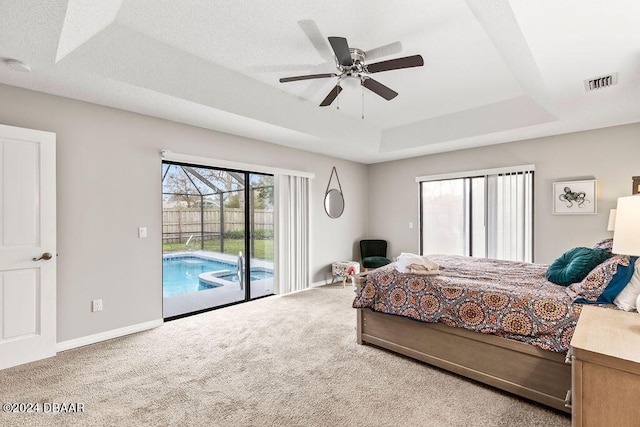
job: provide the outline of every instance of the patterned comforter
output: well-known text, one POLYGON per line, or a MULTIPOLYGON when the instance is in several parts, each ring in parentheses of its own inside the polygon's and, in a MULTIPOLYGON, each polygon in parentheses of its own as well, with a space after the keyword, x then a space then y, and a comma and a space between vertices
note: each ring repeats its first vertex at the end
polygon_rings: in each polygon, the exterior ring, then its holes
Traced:
POLYGON ((365 284, 357 294, 353 304, 353 308, 369 308, 379 312, 403 316, 426 322, 440 322, 447 325, 495 335, 524 342, 553 352, 567 352, 582 306, 574 303, 563 287, 545 280, 546 265, 455 256, 434 255, 428 257, 442 267, 437 275, 406 274, 398 272, 393 263, 369 273, 365 284))

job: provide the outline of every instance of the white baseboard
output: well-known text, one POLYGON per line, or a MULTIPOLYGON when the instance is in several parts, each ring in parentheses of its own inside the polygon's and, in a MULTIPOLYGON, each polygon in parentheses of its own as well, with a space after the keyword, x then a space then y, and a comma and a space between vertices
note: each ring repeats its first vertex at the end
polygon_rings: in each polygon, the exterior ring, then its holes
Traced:
POLYGON ((56 351, 59 352, 96 343, 107 340, 155 328, 163 325, 163 318, 151 321, 137 324, 100 333, 61 342, 56 344, 56 351))
POLYGON ((330 284, 330 283, 327 282, 323 280, 324 281, 315 282, 310 284, 310 288, 318 287, 323 286, 330 284))
MULTIPOLYGON (((324 281, 315 282, 310 285, 310 288, 320 287, 324 286, 333 285, 341 285, 342 281, 342 279, 336 279, 333 283, 329 281, 324 280, 324 281)), ((355 285, 352 278, 347 278, 345 286, 355 286, 355 285)))
POLYGON ((294 294, 311 290, 318 287, 324 286, 328 284, 324 281, 311 283, 310 282, 309 287, 284 294, 275 294, 275 296, 285 296, 294 294))

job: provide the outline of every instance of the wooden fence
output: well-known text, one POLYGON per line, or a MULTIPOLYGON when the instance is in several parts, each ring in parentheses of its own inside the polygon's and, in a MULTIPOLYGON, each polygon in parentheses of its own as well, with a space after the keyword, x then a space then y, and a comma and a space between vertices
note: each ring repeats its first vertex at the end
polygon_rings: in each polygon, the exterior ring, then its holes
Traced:
MULTIPOLYGON (((236 208, 223 208, 224 219, 220 217, 220 208, 206 208, 201 212, 201 208, 164 208, 163 213, 163 243, 185 242, 191 235, 195 235, 198 239, 202 231, 206 236, 220 236, 222 231, 226 233, 237 231, 241 232, 245 231, 244 210, 236 208), (225 225, 223 231, 220 223, 225 225)), ((254 231, 263 230, 274 231, 274 215, 273 210, 255 209, 250 214, 253 220, 254 231)))

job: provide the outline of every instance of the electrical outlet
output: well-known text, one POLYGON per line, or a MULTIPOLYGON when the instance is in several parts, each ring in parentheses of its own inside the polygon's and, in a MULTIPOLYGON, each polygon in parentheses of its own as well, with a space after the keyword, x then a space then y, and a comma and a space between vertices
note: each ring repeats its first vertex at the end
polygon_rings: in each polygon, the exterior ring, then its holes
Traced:
POLYGON ((103 309, 103 304, 102 299, 98 299, 96 300, 92 300, 92 312, 102 311, 103 309))

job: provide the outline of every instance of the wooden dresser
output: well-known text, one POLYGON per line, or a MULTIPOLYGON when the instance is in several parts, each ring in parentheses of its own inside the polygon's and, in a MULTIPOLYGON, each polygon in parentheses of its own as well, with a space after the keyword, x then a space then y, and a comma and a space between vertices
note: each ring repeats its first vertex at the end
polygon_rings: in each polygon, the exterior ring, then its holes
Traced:
POLYGON ((571 342, 571 349, 573 357, 572 376, 572 425, 577 426, 640 426, 640 314, 592 306, 584 306, 571 342))

